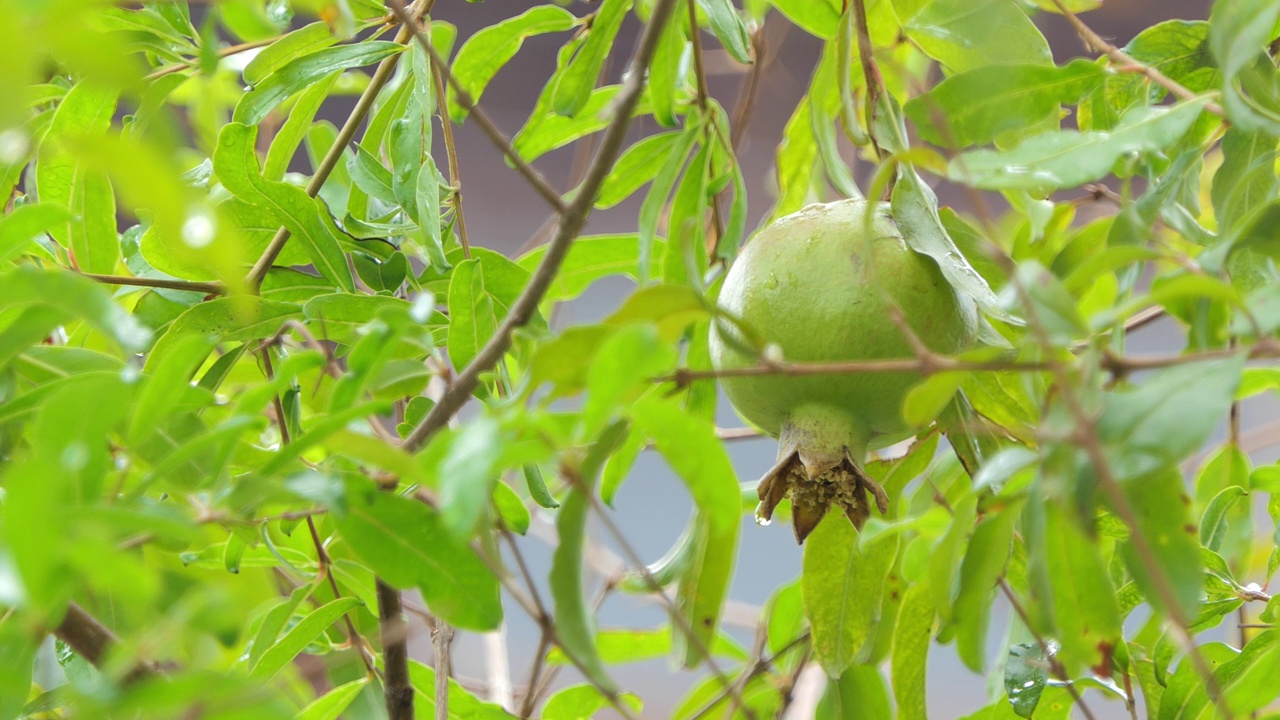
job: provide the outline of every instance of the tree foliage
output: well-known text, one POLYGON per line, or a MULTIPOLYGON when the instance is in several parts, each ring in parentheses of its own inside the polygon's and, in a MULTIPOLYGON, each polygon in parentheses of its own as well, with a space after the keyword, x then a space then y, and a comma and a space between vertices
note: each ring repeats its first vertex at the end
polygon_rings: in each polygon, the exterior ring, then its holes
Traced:
POLYGON ((1253 461, 1240 433, 1240 403, 1280 389, 1280 353, 1277 0, 1216 0, 1209 21, 1162 21, 1117 48, 1087 24, 1093 0, 605 0, 584 6, 514 4, 503 20, 462 38, 450 22, 467 7, 429 0, 43 1, 0 0, 0 396, 0 717, 376 718, 637 715, 643 706, 617 666, 667 655, 701 675, 674 712, 680 717, 773 717, 791 704, 806 666, 826 673, 819 717, 925 717, 928 652, 942 642, 993 689, 971 718, 1091 716, 1107 703, 1158 719, 1249 716, 1280 696, 1277 603, 1264 589, 1280 563, 1280 472, 1253 461), (753 112, 788 112, 767 222, 815 201, 864 196, 887 200, 908 241, 983 311, 982 346, 966 354, 820 366, 791 363, 758 344, 761 373, 918 372, 922 377, 901 410, 920 433, 866 465, 893 502, 859 532, 835 512, 809 538, 803 564, 760 613, 755 646, 746 649, 720 626, 756 490, 728 461, 706 338, 712 323, 735 323, 715 303, 724 270, 751 233, 738 141, 753 112), (558 217, 548 243, 516 258, 470 242, 463 198, 487 192, 459 177, 454 124, 474 123, 558 217), (513 699, 494 697, 406 656, 405 621, 433 626, 437 659, 447 658, 450 634, 497 631, 508 613, 528 614, 541 632, 527 688, 513 699), (641 452, 658 453, 688 489, 688 528, 662 560, 646 567, 612 520, 615 496, 641 452), (553 71, 510 140, 484 111, 489 82, 541 35, 561 43, 553 71), (803 98, 793 109, 757 96, 767 25, 789 24, 823 44, 803 98), (564 326, 555 309, 610 276, 635 282, 617 310, 598 323, 564 326), (647 595, 667 610, 666 627, 599 627, 596 592, 647 595), (744 86, 732 110, 708 92, 705 62, 713 50, 743 65, 744 86), (1036 21, 1059 13, 1098 56, 1055 61, 1036 21), (570 188, 555 188, 536 168, 549 151, 585 145, 589 162, 570 188), (635 198, 634 232, 584 235, 588 215, 635 198), (629 570, 597 591, 597 522, 629 570), (548 577, 532 577, 523 557, 545 519, 555 547, 548 577), (1172 353, 1128 353, 1130 338, 1161 318, 1172 353), (571 665, 576 683, 549 695, 542 679, 571 665), (968 192, 963 209, 939 206, 937 185, 968 192), (317 117, 355 102, 342 126, 317 117))

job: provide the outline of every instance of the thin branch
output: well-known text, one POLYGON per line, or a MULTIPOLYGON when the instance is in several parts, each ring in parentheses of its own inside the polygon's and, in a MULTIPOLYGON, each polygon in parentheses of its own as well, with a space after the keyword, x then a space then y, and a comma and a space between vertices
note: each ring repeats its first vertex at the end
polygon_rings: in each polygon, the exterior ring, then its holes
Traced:
MULTIPOLYGON (((1025 609, 1005 577, 1001 576, 998 585, 1008 601, 1023 624, 1032 634, 1049 664, 1051 673, 1058 679, 1067 690, 1082 713, 1089 720, 1095 720, 1095 716, 1084 701, 1082 696, 1068 675, 1065 667, 1052 651, 1047 641, 1040 633, 1035 630, 1025 609)), ((1132 696, 1129 701, 1132 712, 1132 696)), ((943 499, 943 505, 949 508, 943 499)), ((940 494, 934 497, 941 499, 940 494)))
MULTIPOLYGON (((221 59, 254 49, 269 46, 284 36, 274 36, 268 38, 242 43, 217 50, 216 56, 221 59)), ((161 67, 144 77, 143 81, 152 81, 173 73, 190 68, 198 64, 200 60, 190 60, 161 67)))
POLYGON ((103 284, 167 289, 196 292, 208 295, 221 295, 226 293, 226 288, 221 282, 199 282, 174 279, 150 278, 130 276, 123 276, 87 273, 79 273, 83 276, 103 284))
MULTIPOLYGON (((315 547, 317 551, 319 570, 327 579, 335 599, 340 599, 342 596, 335 577, 331 570, 332 566, 332 561, 318 533, 313 516, 308 514, 305 520, 315 547)), ((376 664, 363 637, 356 628, 349 612, 343 614, 343 619, 346 626, 349 641, 355 648, 365 666, 367 675, 371 677, 378 675, 376 664)))
POLYGON ((465 258, 471 259, 470 244, 463 209, 462 189, 456 144, 452 125, 448 111, 446 86, 443 78, 444 64, 436 54, 429 55, 432 75, 432 81, 443 134, 449 173, 449 182, 451 189, 448 201, 453 208, 455 221, 458 229, 458 237, 465 258))
MULTIPOLYGON (((306 188, 307 194, 312 197, 316 196, 336 166, 370 111, 380 91, 390 79, 402 53, 395 53, 381 61, 372 75, 368 84, 322 160, 317 167, 306 188)), ((246 277, 246 284, 255 289, 259 287, 290 237, 288 228, 280 227, 246 277)), ((402 44, 409 42, 411 25, 407 24, 396 35, 395 42, 402 44)), ((423 0, 422 5, 413 12, 418 18, 426 14, 434 4, 434 0, 423 0)))
MULTIPOLYGON (((1177 97, 1186 100, 1197 99, 1198 95, 1154 68, 1138 61, 1104 39, 1089 27, 1060 0, 1053 0, 1056 7, 1073 27, 1088 49, 1105 55, 1114 63, 1126 69, 1135 69, 1151 81, 1164 88, 1177 97)), ((1221 106, 1209 101, 1204 109, 1221 117, 1225 117, 1225 113, 1221 106)))
POLYGON ((560 641, 551 614, 542 602, 527 566, 517 544, 508 536, 513 555, 528 586, 527 593, 499 566, 483 552, 478 552, 479 557, 486 563, 498 578, 503 587, 535 622, 548 642, 560 648, 573 665, 606 699, 617 713, 628 720, 635 720, 635 716, 628 705, 622 702, 617 693, 595 684, 581 659, 560 641))
POLYGON ((409 678, 408 667, 407 633, 399 591, 377 578, 376 587, 385 671, 384 676, 384 694, 389 720, 414 720, 414 691, 409 678))
MULTIPOLYGON (((1190 619, 1178 603, 1177 594, 1168 578, 1162 570, 1150 542, 1142 532, 1138 516, 1112 469, 1098 434, 1096 420, 1084 406, 1077 394, 1075 380, 1065 364, 1051 360, 1052 373, 1055 377, 1058 393, 1075 423, 1075 443, 1085 451, 1096 477, 1098 486, 1116 514, 1130 530, 1130 541, 1143 566, 1147 568, 1158 597, 1172 623, 1183 649, 1216 705, 1227 717, 1231 715, 1212 670, 1190 632, 1190 619)), ((1017 277, 1012 258, 1002 253, 996 257, 1011 278, 1011 283, 1026 313, 1027 326, 1037 343, 1051 356, 1056 347, 1040 317, 1029 291, 1017 277)), ((1236 352, 1235 351, 1202 353, 1179 357, 1226 357, 1236 352)), ((1250 353, 1265 347, 1275 350, 1277 343, 1269 339, 1258 343, 1250 353)), ((1112 357, 1113 361, 1122 361, 1130 368, 1134 367, 1134 360, 1112 357)), ((1179 363, 1171 361, 1159 367, 1179 363)), ((1142 369, 1153 366, 1139 364, 1142 369)))
POLYGON ((715 661, 709 648, 706 644, 696 633, 663 590, 639 555, 626 538, 594 493, 588 493, 592 508, 608 532, 613 538, 629 562, 651 590, 659 595, 674 627, 679 630, 702 655, 710 672, 728 692, 737 710, 750 720, 755 720, 756 714, 745 702, 741 693, 733 681, 715 661))
MULTIPOLYGON (((113 648, 119 645, 119 640, 113 632, 76 603, 70 602, 62 622, 52 631, 54 635, 95 667, 102 668, 113 648)), ((157 668, 146 662, 137 662, 124 678, 126 683, 158 675, 157 668)))
MULTIPOLYGON (((670 382, 682 387, 694 381, 717 378, 776 375, 795 376, 900 372, 912 372, 927 376, 944 372, 1050 372, 1064 364, 1051 361, 966 361, 929 353, 913 358, 839 362, 805 363, 771 362, 766 364, 716 370, 696 370, 683 367, 671 374, 654 378, 653 382, 670 382)), ((1098 363, 1101 368, 1117 376, 1124 376, 1135 372, 1223 359, 1238 355, 1244 350, 1225 349, 1194 353, 1139 356, 1123 356, 1107 353, 1100 357, 1098 363)), ((1280 341, 1264 339, 1247 349, 1248 359, 1266 359, 1280 357, 1280 341)))
POLYGON ((545 664, 545 659, 550 643, 546 633, 541 633, 539 639, 525 693, 520 706, 519 713, 519 718, 531 718, 539 694, 535 692, 545 664))
MULTIPOLYGON (((336 580, 331 571, 331 560, 320 537, 312 513, 307 513, 305 520, 317 554, 318 572, 327 579, 335 599, 340 599, 342 596, 336 580)), ((368 654, 364 640, 355 627, 349 613, 344 613, 343 617, 347 630, 348 640, 360 656, 369 676, 377 675, 376 666, 372 657, 368 654)), ((273 393, 272 400, 282 445, 288 445, 291 440, 281 398, 279 393, 273 393)), ((263 365, 264 374, 269 382, 275 378, 269 347, 260 347, 260 355, 263 365)))
MULTIPOLYGON (((852 0, 852 7, 856 28, 857 44, 867 92, 867 131, 878 156, 883 156, 883 150, 875 131, 874 115, 879 109, 882 98, 886 93, 881 74, 874 53, 869 30, 864 0, 852 0)), ((891 190, 892 181, 886 188, 886 194, 891 190)))
POLYGON ((731 147, 736 150, 743 140, 754 107, 761 78, 771 57, 768 53, 765 31, 769 18, 768 14, 759 27, 751 36, 754 62, 740 86, 732 115, 730 134, 731 147))
MULTIPOLYGON (((403 446, 411 452, 419 450, 465 404, 479 383, 481 374, 488 372, 500 361, 510 345, 512 334, 530 320, 555 277, 574 240, 581 232, 603 182, 619 156, 631 118, 645 85, 645 70, 656 49, 662 28, 671 12, 676 0, 657 0, 621 90, 615 100, 612 119, 604 132, 599 151, 577 193, 561 215, 556 235, 549 244, 539 265, 498 329, 476 356, 455 378, 421 424, 406 437, 403 446)), ((397 0, 390 0, 393 10, 401 15, 397 0)), ((417 35, 420 42, 433 52, 425 38, 417 35)))
POLYGON ((451 676, 450 646, 453 638, 453 629, 442 620, 438 619, 432 637, 435 654, 435 685, 434 689, 435 711, 435 720, 449 720, 449 680, 451 676))

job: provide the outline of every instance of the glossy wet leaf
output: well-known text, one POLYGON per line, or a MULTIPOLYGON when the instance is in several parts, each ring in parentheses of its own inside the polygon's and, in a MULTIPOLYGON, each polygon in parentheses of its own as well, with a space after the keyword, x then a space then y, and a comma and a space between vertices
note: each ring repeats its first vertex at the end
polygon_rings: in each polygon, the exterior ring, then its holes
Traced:
POLYGON ((292 59, 257 82, 251 91, 245 94, 235 108, 232 122, 250 125, 257 125, 276 107, 288 97, 332 73, 372 64, 404 50, 406 46, 397 43, 381 41, 370 41, 360 43, 326 48, 292 59))

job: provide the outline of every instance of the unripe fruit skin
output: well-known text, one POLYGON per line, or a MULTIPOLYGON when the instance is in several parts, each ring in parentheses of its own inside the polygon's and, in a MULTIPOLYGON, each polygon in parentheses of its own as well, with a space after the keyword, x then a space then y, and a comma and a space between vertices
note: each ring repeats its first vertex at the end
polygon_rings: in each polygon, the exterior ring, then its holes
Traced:
MULTIPOLYGON (((893 316, 895 306, 918 339, 933 353, 953 354, 971 347, 977 334, 978 313, 972 300, 955 292, 932 258, 910 249, 884 205, 848 200, 809 206, 764 228, 746 245, 726 277, 719 296, 719 307, 760 334, 759 341, 779 347, 784 360, 791 363, 838 362, 914 358, 917 352, 893 316)), ((902 401, 921 376, 905 371, 792 376, 786 375, 726 376, 720 382, 740 416, 781 440, 779 463, 761 483, 762 518, 767 519, 784 494, 800 492, 815 505, 795 519, 797 539, 801 541, 830 504, 840 504, 858 526, 869 512, 863 491, 872 493, 883 512, 887 503, 882 490, 860 470, 867 447, 888 445, 910 433, 901 413, 902 401), (832 488, 847 482, 851 488, 834 501, 832 488), (788 458, 801 464, 787 469, 788 458), (770 477, 780 478, 769 490, 770 477)), ((760 366, 761 360, 731 322, 713 322, 710 340, 711 361, 715 370, 760 366)))

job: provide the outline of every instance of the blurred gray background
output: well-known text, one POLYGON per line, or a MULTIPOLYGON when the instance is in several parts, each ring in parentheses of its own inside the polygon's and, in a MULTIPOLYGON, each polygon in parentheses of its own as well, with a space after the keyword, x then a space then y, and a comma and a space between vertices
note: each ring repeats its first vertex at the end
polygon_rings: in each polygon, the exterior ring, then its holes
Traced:
MULTIPOLYGON (((784 126, 806 88, 821 48, 819 42, 774 13, 766 25, 768 52, 756 103, 739 156, 748 183, 750 229, 755 227, 773 203, 772 159, 784 126)), ((514 254, 529 247, 550 215, 546 205, 503 160, 473 124, 457 130, 466 216, 472 243, 514 254)), ((647 562, 655 561, 673 544, 688 520, 689 496, 659 457, 645 452, 617 497, 617 522, 647 562)), ((775 589, 799 576, 801 554, 784 522, 763 529, 745 518, 726 629, 749 648, 754 620, 775 589)), ((521 127, 554 66, 563 35, 532 37, 517 57, 492 81, 480 104, 510 136, 521 127)), ((1211 0, 1106 0, 1104 7, 1083 15, 1088 24, 1117 45, 1125 45, 1137 32, 1164 19, 1206 19, 1211 0)), ((930 717, 951 719, 977 710, 987 703, 985 681, 962 667, 951 646, 934 645, 930 653, 928 684, 930 717)), ((614 672, 621 685, 645 698, 644 717, 668 717, 686 691, 703 673, 676 672, 665 660, 617 667, 614 672)), ((530 0, 491 0, 481 3, 438 0, 434 17, 457 25, 460 42, 481 28, 541 3, 530 0)), ((616 278, 598 284, 559 313, 557 327, 597 321, 615 309, 632 285, 616 278)), ((659 627, 667 616, 656 604, 613 593, 599 612, 600 627, 659 627)), ((508 603, 507 645, 514 684, 524 683, 539 635, 515 603, 508 603)), ((747 68, 735 64, 704 34, 711 94, 731 110, 747 68)), ((733 441, 729 447, 740 481, 754 480, 773 463, 777 444, 770 438, 733 441)), ((1244 409, 1245 442, 1257 462, 1275 461, 1270 446, 1277 429, 1265 425, 1275 408, 1248 402, 1244 409)), ((1085 52, 1081 42, 1061 17, 1043 12, 1037 19, 1060 65, 1085 52)), ((455 670, 465 683, 487 677, 485 644, 478 637, 459 635, 454 646, 455 670)), ((586 233, 634 232, 642 192, 629 202, 592 216, 586 233)), ((1130 345, 1136 352, 1175 351, 1181 346, 1180 334, 1164 320, 1142 331, 1130 345)), ((540 158, 536 165, 558 189, 569 188, 575 162, 574 149, 568 148, 540 158)), ((536 577, 546 578, 552 548, 538 539, 536 529, 522 544, 536 577)), ((615 80, 635 44, 639 27, 633 16, 622 29, 611 72, 615 80)), ((1086 697, 1098 717, 1129 717, 1121 704, 1087 690, 1086 697)), ((1007 606, 998 597, 988 655, 994 658, 1002 637, 1007 606)), ((743 425, 723 399, 717 423, 726 429, 743 425)), ((431 657, 430 639, 422 632, 411 651, 424 661, 431 657)), ((650 118, 635 122, 631 135, 641 137, 658 129, 650 118)), ((964 208, 965 198, 940 189, 943 202, 964 208)), ((557 686, 581 681, 571 669, 560 673, 557 686)), ((576 15, 591 12, 593 4, 579 1, 568 6, 576 15)), ((593 535, 605 547, 612 545, 597 527, 593 535)), ((340 118, 348 108, 338 106, 331 111, 340 118)))

